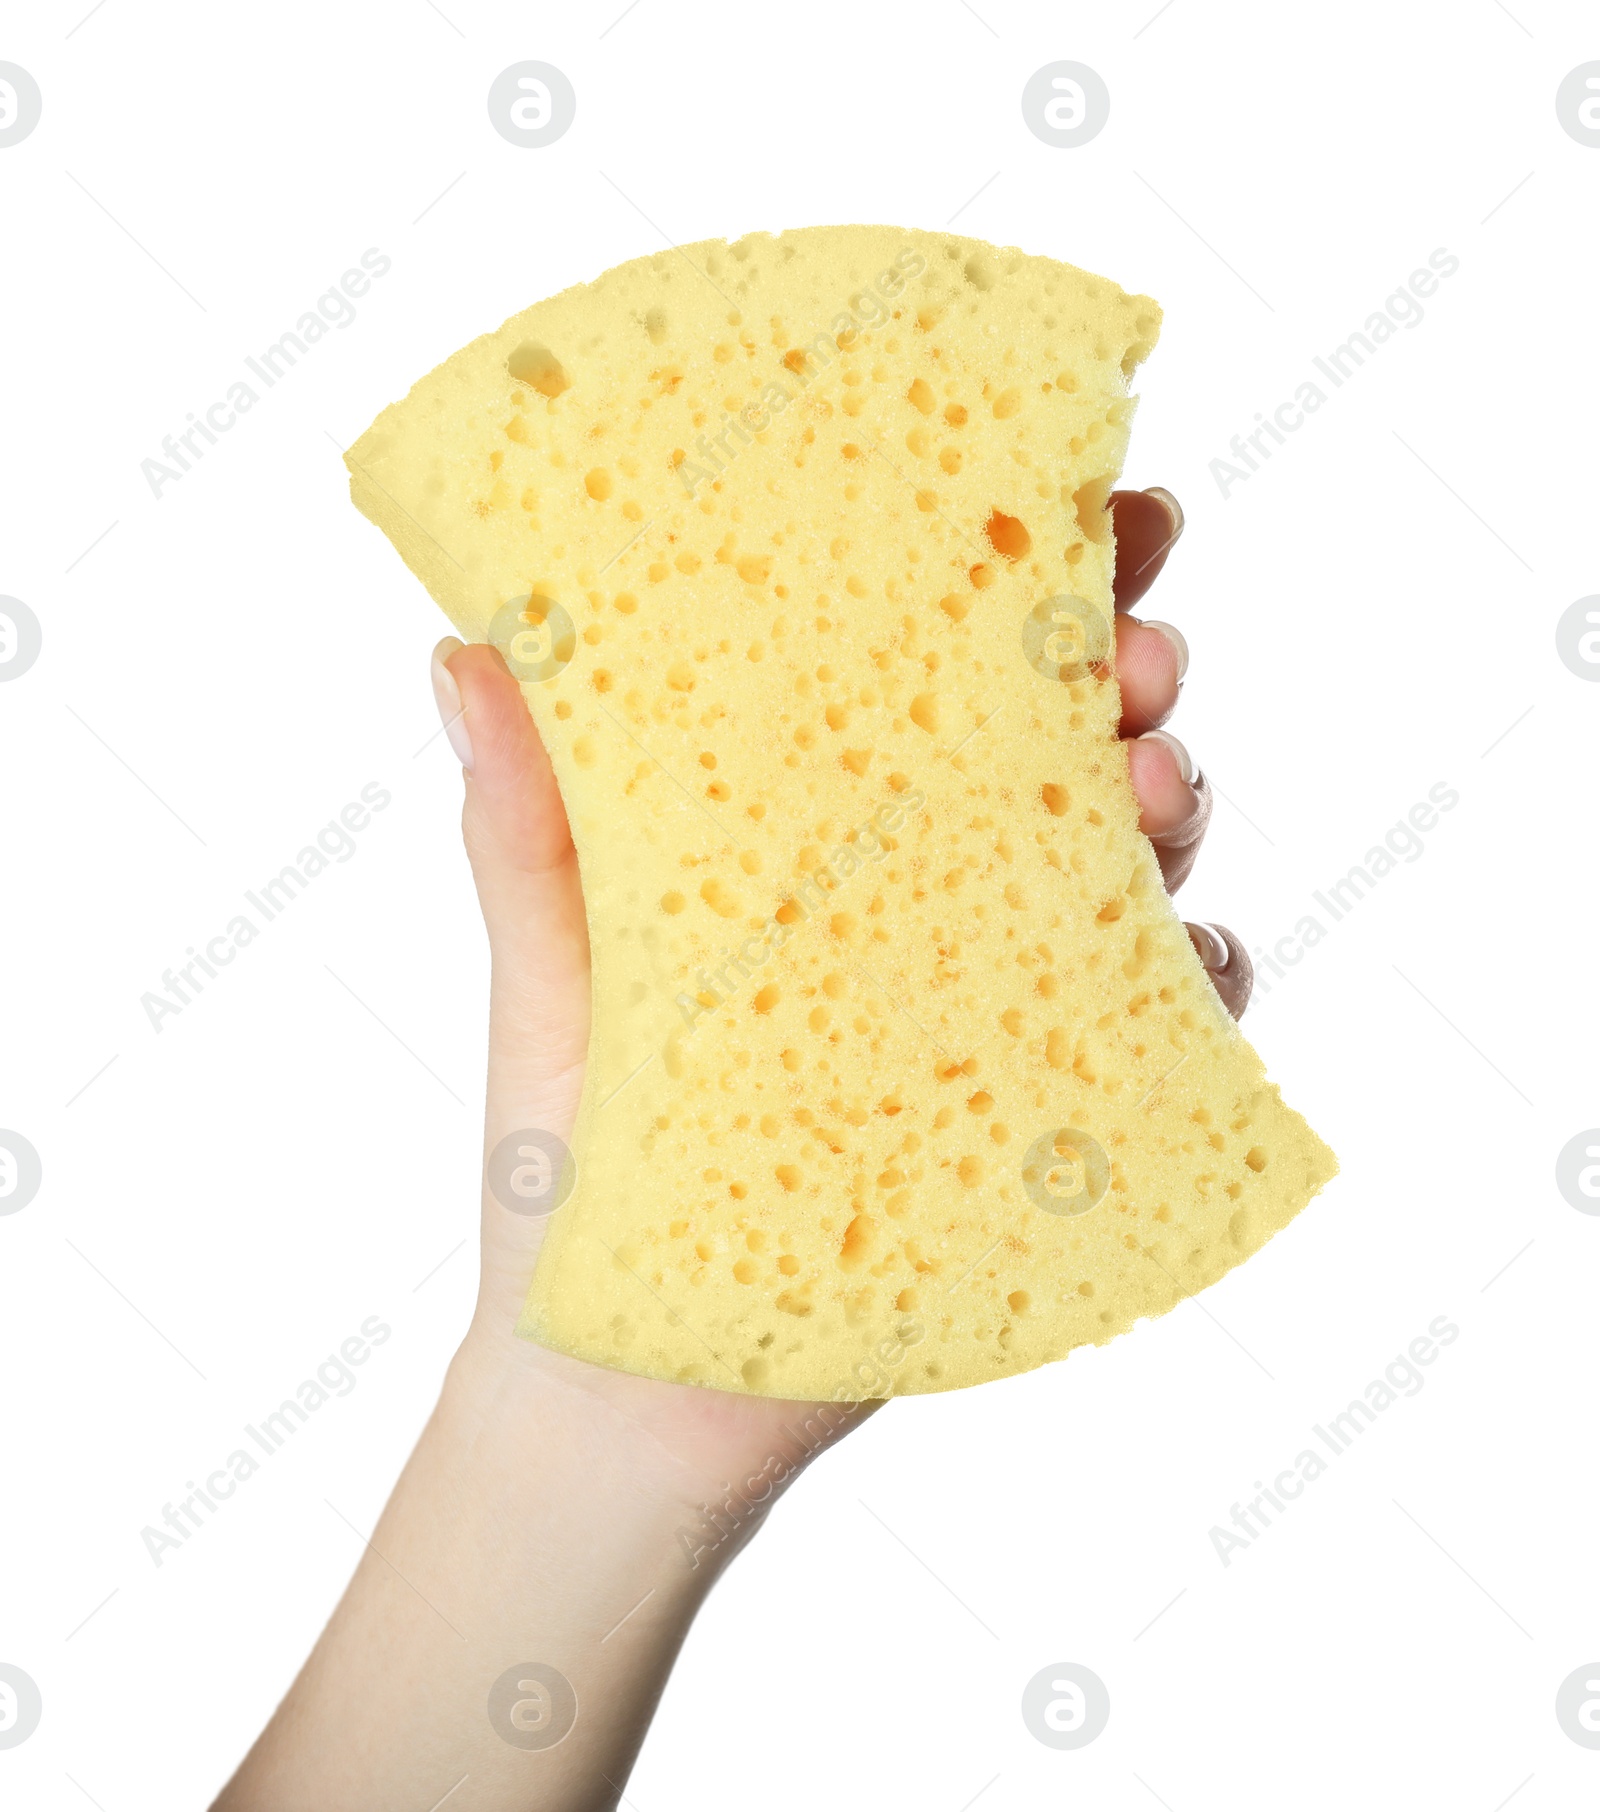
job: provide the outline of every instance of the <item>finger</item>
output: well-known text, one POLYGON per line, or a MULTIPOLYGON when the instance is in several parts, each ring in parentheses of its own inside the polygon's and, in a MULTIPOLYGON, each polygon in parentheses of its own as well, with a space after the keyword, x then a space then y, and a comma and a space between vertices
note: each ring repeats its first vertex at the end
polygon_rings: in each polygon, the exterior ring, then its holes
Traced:
POLYGON ((589 1015, 588 941, 576 855, 555 777, 522 695, 498 651, 487 645, 465 646, 449 637, 435 650, 434 685, 453 743, 466 766, 463 834, 489 936, 493 962, 491 1045, 493 1058, 511 1069, 503 1079, 516 1095, 580 1063, 586 1051, 589 1015))
POLYGON ((1124 737, 1139 735, 1164 723, 1176 706, 1189 660, 1187 643, 1179 630, 1167 623, 1120 614, 1116 618, 1115 669, 1121 693, 1123 712, 1119 730, 1124 737))
POLYGON ((1140 826, 1154 846, 1168 891, 1175 892, 1187 877, 1198 854, 1212 811, 1212 792, 1203 775, 1198 774, 1184 745, 1165 731, 1152 731, 1126 742, 1131 778, 1141 809, 1140 826))
POLYGON ((1184 515, 1174 495, 1160 486, 1141 491, 1114 491, 1109 499, 1116 545, 1114 584, 1116 610, 1126 611, 1139 601, 1158 577, 1169 552, 1183 531, 1184 515))
POLYGON ((1236 1021, 1241 1017, 1248 1004, 1253 984, 1253 966, 1241 942, 1231 930, 1219 925, 1186 922, 1185 928, 1225 1007, 1236 1021))

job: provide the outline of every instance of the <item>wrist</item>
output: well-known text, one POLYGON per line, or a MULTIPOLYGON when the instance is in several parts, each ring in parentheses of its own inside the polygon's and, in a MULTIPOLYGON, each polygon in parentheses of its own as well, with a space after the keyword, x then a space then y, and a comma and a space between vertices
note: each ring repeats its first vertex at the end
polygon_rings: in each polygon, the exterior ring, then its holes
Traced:
POLYGON ((746 1401, 722 1393, 639 1378, 598 1367, 515 1335, 508 1329, 475 1320, 450 1363, 437 1413, 454 1431, 457 1446, 469 1438, 476 1464, 542 1468, 543 1456, 560 1455, 564 1465, 580 1468, 585 1490, 605 1491, 607 1515, 621 1515, 642 1533, 666 1531, 674 1554, 685 1547, 679 1536, 722 1527, 741 1538, 723 1541, 716 1553, 724 1561, 762 1521, 775 1491, 759 1503, 738 1499, 729 1482, 743 1474, 747 1439, 727 1418, 737 1419, 746 1401), (732 1497, 738 1531, 720 1506, 732 1497))
POLYGON ((520 1455, 535 1462, 541 1450, 567 1454, 581 1448, 588 1484, 610 1479, 606 1515, 625 1503, 627 1518, 652 1540, 666 1532, 672 1568, 707 1584, 764 1523, 768 1511, 811 1458, 870 1410, 868 1406, 781 1403, 698 1387, 662 1382, 602 1368, 538 1345, 480 1317, 475 1320, 451 1364, 439 1411, 457 1429, 472 1429, 478 1454, 520 1455))

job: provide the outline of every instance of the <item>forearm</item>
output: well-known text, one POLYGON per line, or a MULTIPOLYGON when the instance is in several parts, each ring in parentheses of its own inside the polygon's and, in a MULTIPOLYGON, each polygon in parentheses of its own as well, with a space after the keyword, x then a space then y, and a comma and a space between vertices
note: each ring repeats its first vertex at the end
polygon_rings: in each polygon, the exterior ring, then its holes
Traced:
POLYGON ((683 1538, 697 1522, 698 1478, 628 1417, 559 1366, 529 1363, 504 1341, 468 1341, 453 1364, 438 1404, 329 1626, 278 1712, 217 1804, 219 1812, 350 1812, 430 1805, 449 1792, 451 1810, 590 1812, 614 1805, 693 1614, 739 1540, 725 1541, 713 1552, 683 1538), (571 1685, 577 1714, 563 1735, 569 1712, 557 1674, 571 1685))

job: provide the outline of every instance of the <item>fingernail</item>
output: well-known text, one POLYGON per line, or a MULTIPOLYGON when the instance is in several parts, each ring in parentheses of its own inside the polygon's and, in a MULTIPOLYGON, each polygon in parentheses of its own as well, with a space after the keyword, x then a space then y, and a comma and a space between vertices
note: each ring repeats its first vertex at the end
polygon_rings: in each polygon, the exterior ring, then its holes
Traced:
POLYGON ((1179 740, 1165 731, 1153 730, 1143 734, 1138 740, 1155 742, 1166 745, 1171 752, 1181 779, 1185 784, 1192 784, 1195 778, 1196 771, 1189 752, 1179 740))
POLYGON ((458 684, 444 662, 464 645, 458 638, 447 636, 440 641, 433 652, 431 667, 432 687, 448 741, 462 766, 470 771, 473 765, 473 750, 466 725, 458 684))
POLYGON ((1209 971, 1219 972, 1226 969, 1231 957, 1229 946, 1216 927, 1208 923, 1185 922, 1185 928, 1204 967, 1209 971))
POLYGON ((1150 619, 1140 619, 1141 625, 1146 628, 1155 630, 1165 637, 1173 647, 1176 660, 1176 681, 1181 684, 1188 670, 1190 658, 1188 645, 1184 636, 1175 626, 1160 620, 1150 619))
POLYGON ((1176 497, 1164 487, 1147 487, 1145 493, 1163 504, 1169 514, 1171 526, 1167 545, 1170 547, 1182 534, 1185 523, 1184 513, 1176 497))

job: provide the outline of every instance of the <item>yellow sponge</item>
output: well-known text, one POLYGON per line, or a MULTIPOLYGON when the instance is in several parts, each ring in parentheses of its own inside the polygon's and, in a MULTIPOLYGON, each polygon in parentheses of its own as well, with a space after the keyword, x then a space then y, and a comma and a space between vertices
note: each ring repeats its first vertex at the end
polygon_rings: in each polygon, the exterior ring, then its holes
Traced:
POLYGON ((449 359, 382 415, 348 454, 353 493, 466 637, 505 651, 552 756, 580 856, 593 952, 594 1024, 571 1196, 554 1212, 519 1329, 567 1353, 646 1375, 780 1397, 845 1399, 952 1388, 1027 1369, 1109 1337, 1213 1282, 1285 1224, 1335 1171, 1331 1154, 1282 1099, 1218 1000, 1163 889, 1116 736, 1110 493, 1133 413, 1127 379, 1155 341, 1158 307, 1070 266, 946 234, 844 226, 705 243, 636 260, 531 308, 449 359))

